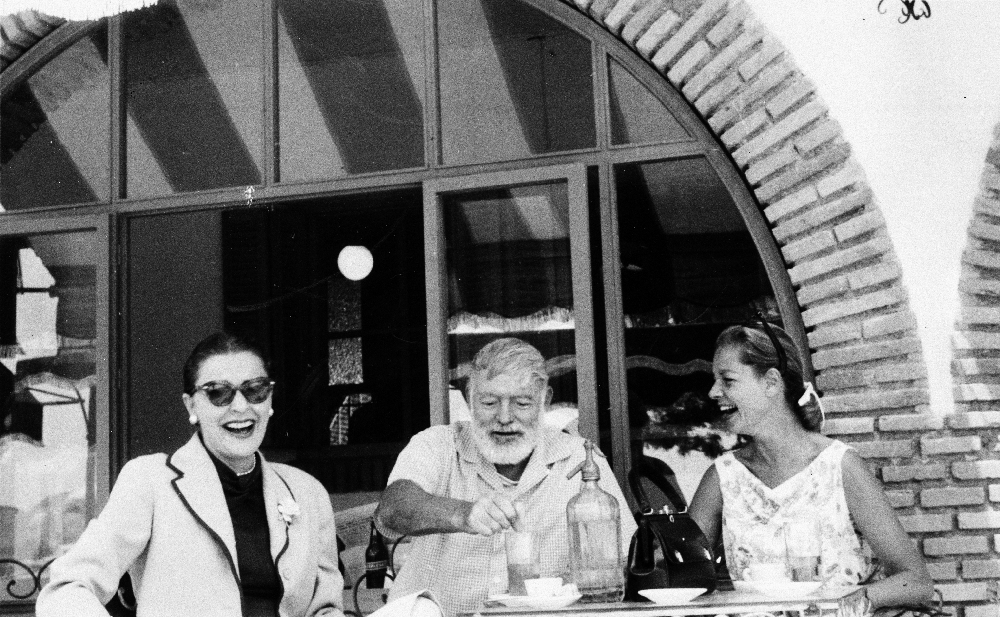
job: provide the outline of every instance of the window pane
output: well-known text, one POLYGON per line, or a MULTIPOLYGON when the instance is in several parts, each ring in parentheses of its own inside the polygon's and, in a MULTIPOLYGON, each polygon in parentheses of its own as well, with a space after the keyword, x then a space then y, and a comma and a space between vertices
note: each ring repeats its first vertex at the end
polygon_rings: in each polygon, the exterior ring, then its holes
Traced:
POLYGON ((440 78, 440 106, 444 163, 451 164, 517 159, 545 153, 592 147, 596 144, 590 42, 539 11, 515 0, 439 0, 438 23, 440 78))
POLYGON ((352 337, 344 339, 334 339, 329 341, 329 358, 328 363, 329 385, 364 384, 363 373, 362 352, 362 341, 360 337, 352 337))
POLYGON ((575 333, 570 248, 568 184, 564 181, 518 187, 470 191, 447 195, 443 199, 447 250, 449 361, 452 383, 450 420, 468 419, 467 401, 462 396, 471 361, 477 351, 492 339, 513 335, 535 345, 547 360, 553 392, 552 408, 576 408, 575 333))
POLYGON ((207 3, 199 0, 171 0, 140 10, 123 13, 123 49, 125 57, 125 85, 127 152, 127 195, 132 198, 158 196, 179 192, 261 183, 263 96, 262 81, 263 11, 260 0, 233 0, 207 3))
POLYGON ((30 598, 38 591, 31 576, 74 543, 94 514, 96 289, 95 236, 91 231, 1 238, 0 243, 0 479, 0 560, 15 560, 0 566, 0 604, 30 598))
POLYGON ((618 165, 614 174, 618 205, 623 313, 624 317, 629 421, 633 431, 633 454, 642 451, 636 433, 647 421, 647 410, 670 406, 685 392, 694 391, 706 395, 712 384, 711 364, 716 336, 727 326, 745 321, 757 306, 769 311, 772 319, 778 320, 777 305, 758 252, 734 202, 710 164, 702 157, 672 161, 618 165))
POLYGON ((3 99, 0 123, 0 187, 0 211, 103 200, 109 199, 110 174, 109 161, 109 81, 107 59, 107 27, 102 24, 45 65, 3 99))
POLYGON ((643 85, 614 60, 609 60, 609 85, 611 142, 616 145, 689 140, 689 136, 666 107, 643 85))
POLYGON ((292 464, 314 474, 333 495, 336 509, 377 500, 398 453, 413 434, 430 425, 429 411, 422 202, 419 189, 350 198, 323 199, 259 209, 138 216, 129 218, 129 391, 130 456, 174 449, 193 433, 180 400, 180 368, 193 346, 208 333, 223 328, 256 341, 269 353, 276 387, 263 451, 270 460, 292 464), (366 247, 373 257, 373 269, 360 281, 347 280, 338 268, 338 253, 347 245, 366 247))
POLYGON ((424 166, 423 98, 425 81, 422 1, 365 0, 349 2, 316 2, 312 0, 280 0, 277 26, 279 95, 280 178, 284 181, 338 177, 350 174, 424 166))

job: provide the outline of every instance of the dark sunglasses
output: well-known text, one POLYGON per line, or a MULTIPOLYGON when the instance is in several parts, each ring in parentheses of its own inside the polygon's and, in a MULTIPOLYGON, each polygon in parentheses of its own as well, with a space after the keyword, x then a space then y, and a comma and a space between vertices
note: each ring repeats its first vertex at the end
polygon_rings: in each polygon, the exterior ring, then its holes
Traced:
POLYGON ((234 386, 227 382, 209 382, 194 388, 192 395, 199 390, 203 390, 212 405, 221 407, 231 404, 235 397, 237 391, 241 393, 248 403, 257 404, 264 402, 272 394, 275 382, 265 377, 245 381, 238 386, 234 386))
POLYGON ((764 317, 760 311, 757 311, 754 316, 755 320, 743 327, 763 330, 770 340, 776 351, 778 363, 777 367, 779 372, 783 377, 786 373, 787 367, 787 356, 785 350, 778 340, 768 321, 764 317))

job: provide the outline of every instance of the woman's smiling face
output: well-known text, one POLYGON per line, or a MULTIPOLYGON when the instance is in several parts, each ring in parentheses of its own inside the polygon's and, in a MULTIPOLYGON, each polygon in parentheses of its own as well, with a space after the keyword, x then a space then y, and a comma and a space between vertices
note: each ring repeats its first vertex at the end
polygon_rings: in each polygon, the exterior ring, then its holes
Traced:
MULTIPOLYGON (((258 403, 250 403, 241 392, 237 391, 232 401, 228 405, 217 406, 212 403, 204 389, 198 389, 192 394, 184 393, 183 400, 188 412, 196 417, 205 446, 216 457, 236 472, 245 471, 252 467, 254 454, 260 446, 266 431, 271 405, 271 396, 258 403)), ((199 367, 195 386, 199 388, 214 382, 237 387, 248 381, 269 378, 264 363, 256 354, 246 351, 209 356, 199 367)))
POLYGON ((726 415, 724 428, 734 433, 752 435, 767 411, 769 402, 766 392, 766 379, 758 374, 754 367, 743 362, 739 348, 731 344, 717 349, 713 362, 714 383, 709 393, 710 397, 715 400, 726 415))

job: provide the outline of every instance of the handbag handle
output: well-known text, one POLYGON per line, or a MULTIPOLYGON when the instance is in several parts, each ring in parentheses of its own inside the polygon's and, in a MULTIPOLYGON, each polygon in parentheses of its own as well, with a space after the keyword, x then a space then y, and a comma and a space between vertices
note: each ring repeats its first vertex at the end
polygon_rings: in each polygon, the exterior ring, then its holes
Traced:
POLYGON ((650 457, 643 456, 628 472, 629 487, 638 504, 640 513, 649 513, 653 511, 645 490, 642 486, 641 479, 645 477, 664 493, 674 510, 679 512, 687 510, 687 503, 685 499, 667 479, 667 474, 662 468, 669 470, 669 466, 656 459, 651 459, 663 467, 657 470, 649 460, 650 457))

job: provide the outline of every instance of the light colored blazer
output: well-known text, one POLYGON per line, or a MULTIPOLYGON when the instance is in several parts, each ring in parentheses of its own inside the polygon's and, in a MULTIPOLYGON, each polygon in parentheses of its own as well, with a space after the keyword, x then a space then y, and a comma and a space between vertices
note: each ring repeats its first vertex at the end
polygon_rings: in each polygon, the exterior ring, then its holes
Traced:
MULTIPOLYGON (((41 592, 35 609, 38 617, 72 617, 107 616, 103 606, 115 594, 121 576, 127 569, 133 580, 139 617, 179 616, 184 617, 241 617, 241 594, 233 527, 217 471, 197 435, 170 456, 157 454, 140 457, 124 465, 108 502, 98 518, 92 521, 74 546, 51 565, 51 579, 41 592)), ((309 474, 283 464, 268 464, 261 456, 264 499, 270 537, 270 549, 284 589, 279 608, 280 617, 342 616, 342 578, 338 569, 335 523, 329 496, 323 486, 309 474), (300 513, 288 525, 278 508, 280 502, 286 513, 293 501, 300 513)))

